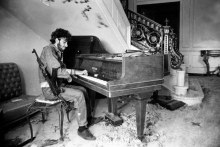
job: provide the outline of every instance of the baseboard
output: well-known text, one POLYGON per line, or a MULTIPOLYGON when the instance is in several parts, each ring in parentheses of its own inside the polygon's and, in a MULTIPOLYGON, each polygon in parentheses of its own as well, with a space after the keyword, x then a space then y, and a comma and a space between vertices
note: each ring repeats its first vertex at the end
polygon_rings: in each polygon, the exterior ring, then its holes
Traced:
POLYGON ((196 73, 188 73, 189 76, 208 76, 206 74, 196 73))

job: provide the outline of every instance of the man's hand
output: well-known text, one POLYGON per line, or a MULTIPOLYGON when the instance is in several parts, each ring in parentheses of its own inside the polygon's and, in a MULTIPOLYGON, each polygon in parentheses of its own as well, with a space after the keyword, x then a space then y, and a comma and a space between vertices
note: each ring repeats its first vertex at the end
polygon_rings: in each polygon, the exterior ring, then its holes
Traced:
POLYGON ((86 75, 87 76, 88 75, 88 71, 86 70, 82 70, 70 69, 66 69, 66 70, 69 74, 73 76, 76 75, 86 75))
POLYGON ((88 75, 88 71, 86 70, 84 70, 79 73, 82 75, 86 75, 87 76, 88 75))

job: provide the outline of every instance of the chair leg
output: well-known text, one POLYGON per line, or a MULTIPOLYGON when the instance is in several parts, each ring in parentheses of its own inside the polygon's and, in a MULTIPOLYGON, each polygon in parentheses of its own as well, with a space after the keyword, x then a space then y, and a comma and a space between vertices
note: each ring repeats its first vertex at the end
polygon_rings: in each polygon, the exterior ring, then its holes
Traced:
MULTIPOLYGON (((29 125, 31 136, 31 140, 33 140, 33 131, 32 124, 31 124, 29 116, 27 116, 27 120, 29 125)), ((29 115, 29 114, 28 113, 28 115, 29 115)))
POLYGON ((33 141, 34 140, 33 133, 33 129, 32 125, 30 121, 30 116, 29 118, 31 108, 33 104, 32 105, 31 104, 27 110, 26 114, 26 118, 29 125, 31 135, 31 139, 29 140, 33 141))
POLYGON ((46 108, 42 108, 45 110, 41 110, 42 116, 42 122, 44 123, 46 120, 46 115, 45 117, 46 113, 46 108))
POLYGON ((60 140, 64 141, 62 140, 64 140, 63 133, 63 123, 64 117, 63 106, 62 103, 60 109, 61 114, 61 118, 60 122, 61 120, 60 125, 60 140))
POLYGON ((67 118, 69 123, 71 122, 69 116, 69 112, 71 111, 66 111, 67 118))

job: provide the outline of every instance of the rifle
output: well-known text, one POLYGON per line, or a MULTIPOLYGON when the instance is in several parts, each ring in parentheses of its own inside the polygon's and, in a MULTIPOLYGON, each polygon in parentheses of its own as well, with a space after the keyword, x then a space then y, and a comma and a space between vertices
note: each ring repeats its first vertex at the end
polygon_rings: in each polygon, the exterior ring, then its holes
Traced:
POLYGON ((39 57, 35 49, 33 49, 32 53, 34 53, 36 55, 37 61, 44 77, 48 83, 52 91, 52 92, 54 95, 55 96, 59 99, 60 99, 66 111, 68 112, 72 109, 71 108, 67 101, 60 95, 61 91, 62 91, 60 87, 57 86, 56 81, 53 80, 50 75, 46 69, 46 67, 39 57))

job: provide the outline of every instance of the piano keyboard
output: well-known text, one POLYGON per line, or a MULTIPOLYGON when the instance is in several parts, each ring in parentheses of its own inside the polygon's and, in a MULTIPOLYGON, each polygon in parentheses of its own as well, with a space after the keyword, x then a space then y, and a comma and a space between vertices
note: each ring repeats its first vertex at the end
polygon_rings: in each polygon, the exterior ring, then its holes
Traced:
POLYGON ((78 75, 78 76, 86 79, 100 84, 107 86, 107 81, 106 81, 99 79, 89 76, 83 75, 78 75))

